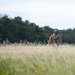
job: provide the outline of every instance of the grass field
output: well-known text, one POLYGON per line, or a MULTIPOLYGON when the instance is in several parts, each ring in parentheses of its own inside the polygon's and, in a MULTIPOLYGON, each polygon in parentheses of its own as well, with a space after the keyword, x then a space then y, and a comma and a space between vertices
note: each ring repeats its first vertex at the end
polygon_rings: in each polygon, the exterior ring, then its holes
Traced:
POLYGON ((32 45, 30 46, 24 45, 19 44, 21 45, 12 45, 0 46, 0 75, 75 75, 75 46, 69 45, 63 45, 59 47, 54 47, 46 45, 36 45, 38 46, 32 45))

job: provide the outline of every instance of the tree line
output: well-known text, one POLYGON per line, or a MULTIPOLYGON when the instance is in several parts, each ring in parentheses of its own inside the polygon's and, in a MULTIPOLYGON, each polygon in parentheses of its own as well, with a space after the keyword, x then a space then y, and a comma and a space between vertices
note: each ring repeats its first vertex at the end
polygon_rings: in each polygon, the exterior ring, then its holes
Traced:
MULTIPOLYGON (((2 15, 4 16, 0 16, 0 41, 2 44, 4 40, 5 42, 7 40, 12 43, 19 42, 20 42, 20 40, 24 41, 25 43, 25 41, 32 42, 38 42, 47 43, 49 38, 52 33, 53 33, 54 29, 48 26, 40 27, 39 26, 39 25, 34 24, 36 23, 32 23, 27 20, 23 21, 21 17, 19 16, 12 18, 11 18, 7 15, 2 15)), ((61 34, 63 41, 63 43, 74 43, 75 45, 75 34, 74 36, 75 32, 75 28, 73 29, 59 30, 60 35, 61 34)))

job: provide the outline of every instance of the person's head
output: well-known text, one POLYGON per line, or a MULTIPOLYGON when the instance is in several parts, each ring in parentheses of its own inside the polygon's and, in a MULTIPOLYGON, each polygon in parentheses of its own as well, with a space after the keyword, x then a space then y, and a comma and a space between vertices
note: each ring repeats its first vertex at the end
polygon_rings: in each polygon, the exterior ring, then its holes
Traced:
POLYGON ((58 30, 56 28, 54 31, 55 34, 58 34, 58 30))

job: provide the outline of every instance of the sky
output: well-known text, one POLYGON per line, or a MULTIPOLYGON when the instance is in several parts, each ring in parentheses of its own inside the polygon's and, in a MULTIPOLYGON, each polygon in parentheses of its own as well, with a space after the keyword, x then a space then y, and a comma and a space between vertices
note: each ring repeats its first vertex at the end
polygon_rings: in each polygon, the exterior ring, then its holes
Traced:
POLYGON ((15 16, 19 16, 22 17, 23 21, 28 20, 30 21, 28 22, 32 22, 34 23, 40 27, 48 26, 52 28, 62 29, 75 28, 75 0, 0 0, 0 14, 6 14, 10 16, 12 18, 17 17, 15 16))

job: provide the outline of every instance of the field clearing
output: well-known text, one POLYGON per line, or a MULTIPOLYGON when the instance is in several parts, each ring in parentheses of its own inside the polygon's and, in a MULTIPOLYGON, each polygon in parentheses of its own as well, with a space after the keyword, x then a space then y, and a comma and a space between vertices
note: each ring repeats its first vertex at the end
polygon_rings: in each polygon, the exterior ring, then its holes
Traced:
POLYGON ((46 45, 33 45, 29 46, 20 44, 21 45, 14 46, 16 45, 12 45, 0 46, 0 75, 75 75, 75 46, 73 45, 74 46, 70 45, 63 45, 58 47, 54 47, 46 45))

